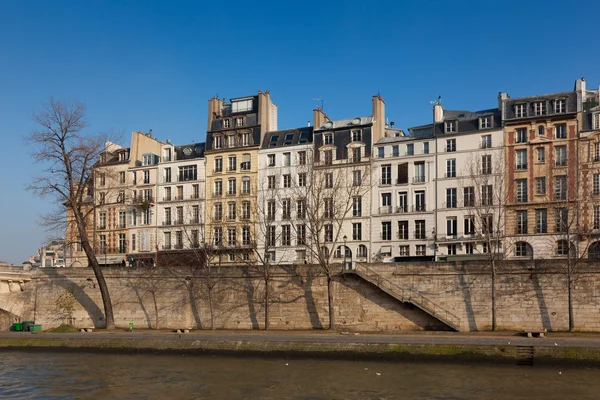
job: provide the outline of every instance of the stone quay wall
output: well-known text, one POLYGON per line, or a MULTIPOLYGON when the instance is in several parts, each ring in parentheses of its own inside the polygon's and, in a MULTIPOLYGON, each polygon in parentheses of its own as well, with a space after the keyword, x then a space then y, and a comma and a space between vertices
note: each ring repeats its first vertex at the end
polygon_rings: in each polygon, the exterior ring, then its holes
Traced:
MULTIPOLYGON (((213 298, 214 324, 216 329, 264 329, 264 283, 257 272, 244 268, 227 267, 208 279, 187 268, 105 268, 104 272, 112 299, 117 327, 127 328, 132 321, 135 328, 172 329, 211 329, 209 297, 213 298)), ((562 262, 527 262, 500 262, 496 276, 496 304, 497 326, 499 330, 545 329, 549 331, 563 331, 568 329, 568 306, 566 265, 562 262)), ((25 283, 21 291, 0 293, 0 314, 17 318, 34 320, 46 329, 71 321, 76 327, 100 327, 104 326, 102 302, 92 269, 40 268, 31 270, 31 281, 25 283)), ((401 263, 369 265, 370 269, 405 289, 417 292, 460 318, 461 331, 483 331, 491 329, 491 277, 489 264, 471 263, 401 263)), ((413 304, 401 302, 358 276, 345 274, 334 277, 334 289, 336 328, 346 331, 389 331, 450 330, 447 326, 413 304)), ((301 266, 277 270, 270 283, 269 320, 271 329, 284 330, 326 329, 328 324, 327 283, 317 269, 301 266)), ((575 328, 581 331, 600 331, 600 266, 593 263, 578 263, 575 268, 573 299, 575 328)))

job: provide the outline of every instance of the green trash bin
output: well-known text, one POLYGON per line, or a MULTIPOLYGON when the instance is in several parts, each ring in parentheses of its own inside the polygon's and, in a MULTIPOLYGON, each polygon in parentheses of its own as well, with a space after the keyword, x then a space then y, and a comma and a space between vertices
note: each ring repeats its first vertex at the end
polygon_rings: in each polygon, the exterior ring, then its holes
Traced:
POLYGON ((25 320, 27 321, 22 321, 22 327, 23 331, 29 331, 30 326, 35 324, 35 322, 30 320, 25 320))
POLYGON ((29 325, 29 331, 32 332, 41 332, 42 325, 40 324, 29 325))
POLYGON ((13 329, 11 330, 16 331, 23 331, 23 326, 21 322, 15 322, 12 327, 13 329))

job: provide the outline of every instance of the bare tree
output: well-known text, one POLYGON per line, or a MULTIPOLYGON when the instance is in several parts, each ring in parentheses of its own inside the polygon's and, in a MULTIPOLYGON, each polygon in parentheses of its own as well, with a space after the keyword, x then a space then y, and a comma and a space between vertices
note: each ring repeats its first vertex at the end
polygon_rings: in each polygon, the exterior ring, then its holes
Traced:
POLYGON ((106 325, 106 329, 115 329, 112 305, 108 288, 89 237, 89 217, 95 212, 96 204, 89 201, 94 182, 94 167, 107 140, 106 135, 95 135, 86 133, 85 106, 81 103, 75 102, 68 104, 50 98, 49 102, 45 104, 39 112, 34 113, 32 117, 37 127, 25 140, 34 147, 34 158, 44 167, 28 188, 39 197, 52 199, 58 208, 62 208, 62 214, 55 213, 47 216, 45 222, 48 227, 66 226, 66 218, 73 224, 79 241, 97 280, 103 303, 106 325))
POLYGON ((491 277, 491 306, 492 328, 493 332, 497 329, 496 312, 496 284, 499 262, 505 257, 502 241, 505 231, 506 210, 505 206, 508 202, 506 175, 504 171, 504 153, 494 154, 490 152, 479 152, 468 157, 461 179, 459 180, 465 216, 465 235, 470 235, 474 241, 471 245, 473 252, 478 252, 488 265, 491 277), (478 242, 482 246, 477 246, 478 242))
POLYGON ((291 225, 295 235, 305 246, 307 263, 316 266, 325 277, 327 282, 329 321, 329 329, 335 329, 335 321, 333 289, 333 279, 344 267, 335 257, 336 250, 344 243, 344 232, 350 232, 349 220, 352 214, 353 207, 369 193, 371 187, 370 162, 366 160, 349 160, 332 163, 327 161, 319 162, 313 162, 309 160, 304 168, 300 168, 299 172, 305 174, 305 183, 292 187, 293 198, 303 202, 302 209, 298 214, 298 218, 302 223, 291 225))

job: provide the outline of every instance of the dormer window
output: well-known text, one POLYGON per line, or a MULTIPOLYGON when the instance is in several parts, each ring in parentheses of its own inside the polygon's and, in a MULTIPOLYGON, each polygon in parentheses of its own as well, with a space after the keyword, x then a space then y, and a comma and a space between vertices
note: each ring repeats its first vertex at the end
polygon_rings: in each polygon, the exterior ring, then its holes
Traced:
POLYGON ((232 108, 232 113, 252 111, 252 99, 240 99, 240 100, 234 102, 233 101, 231 106, 232 108))
POLYGON ((600 130, 600 113, 596 113, 594 114, 593 115, 593 123, 592 125, 594 130, 600 130))
POLYGON ((127 160, 127 153, 128 152, 124 151, 120 153, 119 154, 119 161, 123 161, 127 160))
POLYGON ((247 146, 251 145, 251 137, 250 133, 244 133, 240 136, 242 136, 242 144, 243 146, 247 146))
POLYGON ((227 144, 229 148, 235 147, 236 143, 236 139, 235 135, 229 135, 227 138, 227 144))
POLYGON ((222 147, 222 136, 215 136, 213 139, 213 148, 216 149, 221 149, 222 147))
POLYGON ((362 140, 362 131, 360 130, 352 130, 351 135, 351 141, 354 142, 361 142, 362 140))
POLYGON ((284 136, 284 141, 283 145, 286 146, 292 145, 293 141, 293 133, 289 133, 284 136))
POLYGON ((279 136, 277 135, 273 135, 270 140, 269 147, 276 147, 277 145, 279 136))
POLYGON ((446 121, 445 124, 445 133, 453 133, 457 132, 457 129, 458 121, 454 120, 452 121, 446 121))
POLYGON ((554 113, 556 114, 565 113, 566 111, 566 104, 565 99, 556 99, 554 103, 554 113))
POLYGON ((223 122, 223 128, 227 129, 230 128, 231 122, 229 119, 224 119, 223 122))
POLYGON ((172 149, 170 148, 165 148, 164 151, 163 157, 163 161, 171 161, 172 155, 171 157, 172 151, 171 153, 172 149))
POLYGON ((333 133, 329 132, 324 134, 324 144, 327 145, 332 145, 333 143, 333 133))
POLYGON ((492 127, 491 122, 491 116, 487 116, 479 118, 479 129, 488 129, 492 127))
POLYGON ((545 115, 546 113, 546 102, 544 101, 533 102, 534 114, 537 116, 545 115))
POLYGON ((240 127, 244 126, 244 118, 242 117, 237 117, 236 120, 236 127, 240 127))
POLYGON ((524 104, 516 104, 515 107, 515 114, 516 118, 522 118, 526 117, 526 105, 524 104))
POLYGON ((145 153, 147 154, 143 154, 142 159, 142 165, 146 166, 155 164, 154 159, 155 161, 155 155, 150 153, 145 153))

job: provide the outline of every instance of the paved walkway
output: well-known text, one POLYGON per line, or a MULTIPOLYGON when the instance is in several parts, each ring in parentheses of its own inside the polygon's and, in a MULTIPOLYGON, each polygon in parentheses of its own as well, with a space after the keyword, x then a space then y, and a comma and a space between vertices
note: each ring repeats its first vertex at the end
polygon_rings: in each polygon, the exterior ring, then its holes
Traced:
POLYGON ((193 331, 187 334, 178 334, 172 331, 136 330, 130 333, 119 329, 112 331, 97 330, 91 333, 50 333, 4 332, 0 333, 0 340, 31 335, 41 338, 50 338, 98 340, 116 339, 121 340, 153 340, 160 339, 171 340, 229 342, 290 342, 313 343, 345 343, 408 344, 479 345, 483 346, 492 345, 537 346, 600 347, 600 334, 592 334, 550 333, 544 338, 528 338, 513 332, 486 332, 466 333, 436 332, 385 334, 373 333, 347 334, 343 332, 313 331, 193 331))

